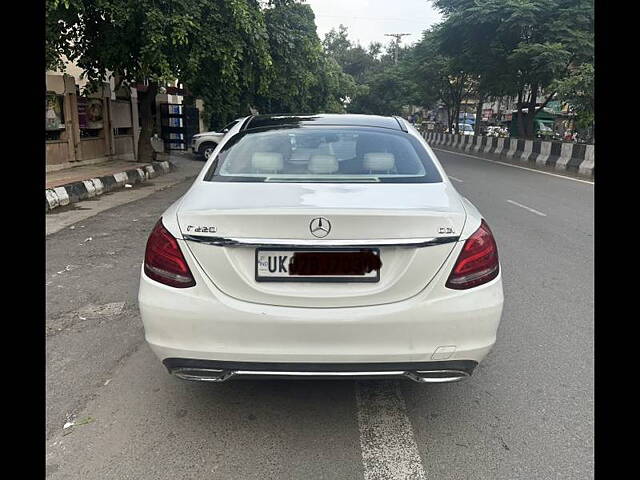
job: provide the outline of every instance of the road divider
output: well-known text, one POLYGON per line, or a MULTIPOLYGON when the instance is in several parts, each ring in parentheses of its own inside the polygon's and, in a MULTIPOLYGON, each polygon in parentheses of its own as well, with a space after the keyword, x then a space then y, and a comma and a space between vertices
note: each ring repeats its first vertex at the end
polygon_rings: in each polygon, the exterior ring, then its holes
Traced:
POLYGON ((429 132, 424 132, 423 136, 431 146, 436 146, 448 150, 458 150, 468 152, 491 159, 516 160, 529 166, 550 169, 560 172, 566 172, 594 179, 595 164, 594 145, 578 144, 572 143, 479 136, 463 135, 429 132))
POLYGON ((165 161, 153 162, 141 168, 135 168, 107 175, 75 182, 53 188, 45 189, 46 207, 46 212, 58 207, 64 206, 98 196, 108 192, 124 188, 127 185, 134 186, 132 185, 143 183, 150 179, 170 172, 176 169, 175 164, 166 160, 165 161))

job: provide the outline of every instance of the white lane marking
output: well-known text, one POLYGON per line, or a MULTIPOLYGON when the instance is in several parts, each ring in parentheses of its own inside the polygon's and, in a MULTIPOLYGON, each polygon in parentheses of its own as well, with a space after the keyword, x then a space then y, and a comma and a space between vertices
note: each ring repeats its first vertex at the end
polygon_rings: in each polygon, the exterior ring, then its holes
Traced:
POLYGON ((386 380, 382 381, 356 382, 355 390, 357 402, 361 449, 365 480, 425 480, 426 478, 410 421, 406 413, 406 405, 399 389, 398 382, 386 380))
POLYGON ((595 182, 575 178, 543 171, 533 169, 517 165, 513 165, 508 163, 492 160, 490 160, 476 156, 457 152, 455 151, 440 149, 432 147, 433 150, 441 151, 446 153, 450 153, 456 155, 464 156, 481 160, 487 162, 520 169, 526 170, 531 172, 536 173, 553 176, 555 177, 587 184, 594 185, 595 182))
POLYGON ((507 202, 527 210, 538 215, 543 216, 547 216, 546 214, 534 209, 519 203, 511 200, 507 200, 507 202))
POLYGON ((456 181, 460 183, 464 183, 464 181, 458 178, 454 177, 450 175, 448 175, 448 179, 449 178, 456 181))

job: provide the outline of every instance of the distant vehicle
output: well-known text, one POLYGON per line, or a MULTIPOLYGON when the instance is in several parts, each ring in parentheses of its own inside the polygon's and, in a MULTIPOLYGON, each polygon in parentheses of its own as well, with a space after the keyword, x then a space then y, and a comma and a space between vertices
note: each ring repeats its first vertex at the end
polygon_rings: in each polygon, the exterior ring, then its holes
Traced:
POLYGON ((475 135, 475 133, 472 125, 468 124, 459 123, 458 125, 459 129, 459 133, 462 135, 475 135))
POLYGON ((193 153, 197 156, 206 161, 229 130, 234 126, 235 126, 240 119, 237 119, 227 125, 219 132, 212 131, 197 134, 192 137, 191 148, 193 153))
POLYGON ((508 133, 507 129, 499 126, 489 126, 488 128, 487 126, 487 131, 486 135, 489 137, 507 137, 508 133))
POLYGON ((547 125, 541 122, 537 122, 539 123, 536 135, 537 138, 547 139, 551 139, 553 137, 554 133, 552 128, 551 128, 547 125))

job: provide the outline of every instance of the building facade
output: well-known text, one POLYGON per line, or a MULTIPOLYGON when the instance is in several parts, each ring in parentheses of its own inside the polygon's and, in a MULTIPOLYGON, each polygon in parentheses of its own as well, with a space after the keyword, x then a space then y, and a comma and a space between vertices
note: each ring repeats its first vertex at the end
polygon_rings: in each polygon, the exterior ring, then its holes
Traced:
POLYGON ((140 130, 138 118, 137 91, 129 88, 121 88, 117 93, 113 91, 113 82, 104 82, 92 93, 82 94, 83 83, 73 76, 65 73, 50 72, 46 73, 46 103, 45 124, 46 138, 46 171, 54 171, 85 164, 99 163, 113 159, 135 160, 137 156, 137 146, 140 130))
MULTIPOLYGON (((82 70, 68 62, 64 72, 50 71, 46 73, 46 97, 45 116, 46 146, 46 172, 55 171, 77 166, 116 160, 136 161, 138 157, 138 144, 141 127, 138 92, 146 86, 121 87, 116 91, 115 79, 110 75, 92 94, 85 91, 87 81, 82 78, 82 70)), ((156 96, 153 112, 156 131, 166 144, 171 139, 162 137, 163 133, 161 112, 165 105, 179 105, 182 110, 183 96, 174 93, 177 89, 177 84, 163 88, 156 96)), ((202 131, 204 106, 202 100, 196 98, 195 106, 200 114, 199 123, 193 126, 192 130, 202 131)))

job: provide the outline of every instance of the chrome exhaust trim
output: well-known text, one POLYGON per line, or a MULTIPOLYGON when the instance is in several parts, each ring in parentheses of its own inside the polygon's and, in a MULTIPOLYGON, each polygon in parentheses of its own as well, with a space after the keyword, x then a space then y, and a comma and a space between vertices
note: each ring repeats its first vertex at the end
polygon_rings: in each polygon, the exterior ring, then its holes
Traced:
POLYGON ((400 370, 392 371, 280 371, 258 370, 229 370, 193 367, 178 367, 170 369, 170 373, 181 379, 192 381, 213 382, 221 383, 235 377, 244 378, 299 379, 361 379, 402 378, 411 380, 418 383, 446 383, 459 381, 470 376, 470 372, 462 370, 453 370, 449 369, 405 371, 400 370))
POLYGON ((420 370, 413 372, 405 372, 405 376, 418 383, 448 383, 462 380, 472 375, 468 372, 463 370, 436 370, 424 371, 420 370))
POLYGON ((171 369, 170 373, 184 380, 210 382, 222 382, 228 379, 231 375, 225 370, 202 368, 192 368, 190 367, 184 368, 180 368, 171 369))

